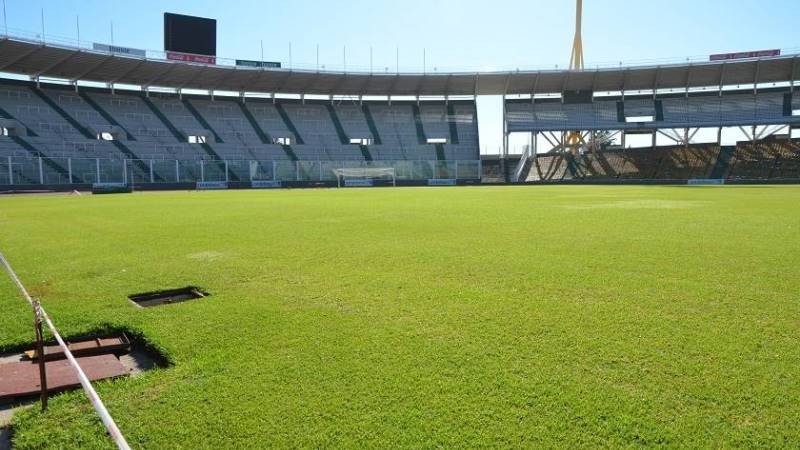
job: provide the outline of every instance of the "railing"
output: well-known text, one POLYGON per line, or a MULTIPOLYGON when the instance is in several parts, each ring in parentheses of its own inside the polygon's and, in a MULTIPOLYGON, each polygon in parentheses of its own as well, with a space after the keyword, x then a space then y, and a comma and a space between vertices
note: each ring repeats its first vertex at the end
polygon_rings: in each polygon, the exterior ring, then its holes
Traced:
MULTIPOLYGON (((399 58, 392 52, 392 61, 398 61, 390 66, 382 65, 378 67, 361 63, 352 64, 345 61, 333 63, 312 63, 266 57, 265 59, 282 63, 282 68, 253 68, 238 66, 244 70, 283 70, 288 69, 298 71, 363 74, 376 74, 383 73, 416 75, 420 74, 495 73, 504 73, 524 71, 555 71, 564 70, 568 68, 557 64, 533 66, 526 63, 519 65, 493 65, 489 68, 482 66, 451 66, 420 64, 403 64, 401 69, 399 58)), ((80 40, 74 37, 55 35, 10 27, 6 29, 0 29, 0 37, 63 48, 144 59, 167 60, 167 51, 144 49, 144 57, 117 52, 113 53, 94 48, 94 43, 111 44, 106 42, 80 40)), ((585 64, 587 70, 596 69, 610 69, 641 66, 655 66, 709 63, 709 55, 694 55, 686 57, 676 57, 630 60, 624 61, 601 61, 585 64)), ((215 57, 215 66, 232 67, 236 65, 236 58, 215 57)), ((781 48, 781 53, 785 56, 800 53, 800 47, 781 48)), ((423 51, 419 51, 417 60, 422 61, 423 51)), ((259 56, 239 59, 260 60, 259 56)), ((128 47, 124 44, 114 43, 115 47, 128 47)), ((188 64, 205 65, 198 62, 183 62, 188 64)), ((405 57, 409 52, 396 50, 405 57)), ((429 53, 425 61, 431 60, 429 53)))
POLYGON ((527 163, 531 156, 531 146, 525 146, 524 150, 516 167, 514 173, 514 182, 519 182, 525 167, 527 163))
POLYGON ((227 182, 237 179, 243 182, 262 181, 305 182, 336 181, 334 169, 355 168, 394 168, 398 180, 414 180, 447 179, 475 180, 481 178, 481 162, 477 160, 442 160, 344 161, 306 160, 295 161, 279 160, 203 160, 139 159, 72 158, 64 157, 24 157, 9 156, 0 158, 0 186, 21 186, 120 183, 128 185, 170 183, 227 182))
POLYGON ((31 296, 1 251, 0 254, 0 265, 4 268, 23 296, 32 307, 34 314, 37 339, 37 348, 40 371, 40 381, 42 389, 42 408, 47 409, 47 393, 44 351, 42 333, 42 323, 47 326, 63 352, 97 414, 100 418, 109 435, 120 450, 130 450, 128 443, 89 380, 63 339, 47 313, 38 301, 31 296))

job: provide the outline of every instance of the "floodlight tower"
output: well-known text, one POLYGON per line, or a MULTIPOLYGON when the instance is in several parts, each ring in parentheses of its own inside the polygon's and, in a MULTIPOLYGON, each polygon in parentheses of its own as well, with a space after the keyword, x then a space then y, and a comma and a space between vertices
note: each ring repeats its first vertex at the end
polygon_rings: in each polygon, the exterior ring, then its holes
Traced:
MULTIPOLYGON (((575 71, 580 71, 584 70, 584 62, 582 40, 582 0, 576 0, 576 9, 575 32, 572 51, 570 58, 570 64, 569 69, 575 71)), ((578 154, 581 144, 585 144, 581 131, 572 131, 567 134, 564 144, 565 150, 572 152, 574 154, 578 154)))
POLYGON ((570 70, 584 70, 584 64, 582 40, 582 0, 577 0, 576 9, 576 20, 575 33, 570 62, 570 70))

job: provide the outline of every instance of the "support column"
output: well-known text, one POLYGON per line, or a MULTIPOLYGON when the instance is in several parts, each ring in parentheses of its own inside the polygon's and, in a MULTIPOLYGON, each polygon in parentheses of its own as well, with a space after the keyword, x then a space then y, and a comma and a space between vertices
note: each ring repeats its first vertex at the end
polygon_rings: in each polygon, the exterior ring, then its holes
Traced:
POLYGON ((96 158, 96 182, 99 183, 101 182, 100 171, 100 158, 96 158))
POLYGON ((205 181, 204 176, 204 160, 200 160, 200 181, 203 182, 205 181))
POLYGON ((506 95, 504 94, 502 98, 503 105, 502 106, 503 133, 503 141, 502 158, 505 159, 508 157, 508 141, 509 143, 508 136, 507 116, 506 99, 506 95))
POLYGON ((175 160, 175 179, 176 183, 179 183, 180 182, 180 178, 179 161, 177 160, 175 160))
POLYGON ((14 184, 13 176, 12 161, 12 157, 8 155, 7 159, 8 165, 7 169, 8 169, 9 184, 12 185, 14 184))
POLYGON ((39 176, 40 184, 43 185, 44 185, 43 169, 42 160, 42 156, 38 157, 38 164, 39 176))
POLYGON ((73 182, 72 169, 72 158, 68 158, 67 162, 68 168, 68 180, 69 184, 72 184, 73 182))
POLYGON ((123 159, 123 184, 127 185, 127 159, 123 159))
POLYGON ((149 175, 150 183, 154 183, 154 175, 153 164, 154 162, 151 158, 149 161, 149 175))
POLYGON ((224 161, 225 173, 225 180, 227 184, 229 181, 229 168, 228 161, 226 160, 224 161))

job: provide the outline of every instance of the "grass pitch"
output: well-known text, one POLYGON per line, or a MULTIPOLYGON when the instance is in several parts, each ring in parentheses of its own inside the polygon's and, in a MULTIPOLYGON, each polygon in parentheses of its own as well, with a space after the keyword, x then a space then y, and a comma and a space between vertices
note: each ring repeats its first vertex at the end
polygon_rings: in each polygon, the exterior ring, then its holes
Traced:
MULTIPOLYGON (((98 390, 134 448, 350 447, 604 447, 641 446, 696 447, 799 447, 800 439, 800 187, 574 187, 558 186, 147 193, 115 196, 29 196, 0 198, 0 245, 30 289, 39 296, 65 336, 104 327, 125 327, 140 332, 167 354, 174 366, 132 379, 98 383, 98 390), (199 285, 214 294, 210 299, 139 310, 126 299, 129 294, 186 285, 199 285)), ((82 392, 58 396, 44 415, 33 408, 16 415, 14 443, 19 448, 107 448, 111 446, 82 392)), ((0 278, 0 347, 7 349, 32 341, 31 314, 6 277, 0 278)))

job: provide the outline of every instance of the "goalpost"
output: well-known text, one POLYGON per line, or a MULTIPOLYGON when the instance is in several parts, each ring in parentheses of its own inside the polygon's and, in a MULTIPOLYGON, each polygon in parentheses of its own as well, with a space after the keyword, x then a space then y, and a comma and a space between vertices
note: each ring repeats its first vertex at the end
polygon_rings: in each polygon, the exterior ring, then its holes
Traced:
POLYGON ((357 168, 338 168, 332 170, 336 177, 338 187, 347 186, 374 186, 374 180, 386 180, 391 179, 392 186, 396 186, 396 176, 395 169, 391 167, 380 168, 362 167, 357 168))

